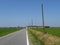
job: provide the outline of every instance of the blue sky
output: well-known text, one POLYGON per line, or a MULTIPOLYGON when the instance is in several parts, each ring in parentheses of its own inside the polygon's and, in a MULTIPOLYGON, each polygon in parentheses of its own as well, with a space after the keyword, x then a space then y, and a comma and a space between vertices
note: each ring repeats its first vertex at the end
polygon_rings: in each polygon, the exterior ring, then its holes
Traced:
POLYGON ((42 24, 41 11, 41 3, 45 4, 44 5, 44 13, 45 25, 50 26, 55 26, 60 27, 60 0, 0 0, 0 27, 9 27, 13 26, 11 27, 20 26, 24 26, 31 25, 32 22, 30 21, 33 20, 33 25, 37 25, 41 26, 42 24))

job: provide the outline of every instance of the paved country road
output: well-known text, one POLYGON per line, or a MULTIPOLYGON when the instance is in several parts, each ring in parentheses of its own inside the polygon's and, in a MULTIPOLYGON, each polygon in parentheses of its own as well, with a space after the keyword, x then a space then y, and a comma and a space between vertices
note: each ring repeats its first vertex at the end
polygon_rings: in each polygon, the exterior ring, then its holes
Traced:
POLYGON ((0 45, 27 45, 27 38, 26 33, 26 29, 22 29, 22 30, 12 33, 6 36, 0 37, 0 45))

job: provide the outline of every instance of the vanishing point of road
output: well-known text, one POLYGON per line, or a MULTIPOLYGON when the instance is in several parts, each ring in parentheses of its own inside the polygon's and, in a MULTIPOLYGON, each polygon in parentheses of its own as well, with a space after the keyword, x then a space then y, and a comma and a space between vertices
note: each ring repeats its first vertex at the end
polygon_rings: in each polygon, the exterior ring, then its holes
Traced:
POLYGON ((2 37, 0 37, 0 45, 29 45, 27 33, 27 30, 26 29, 22 29, 22 30, 12 33, 2 37))

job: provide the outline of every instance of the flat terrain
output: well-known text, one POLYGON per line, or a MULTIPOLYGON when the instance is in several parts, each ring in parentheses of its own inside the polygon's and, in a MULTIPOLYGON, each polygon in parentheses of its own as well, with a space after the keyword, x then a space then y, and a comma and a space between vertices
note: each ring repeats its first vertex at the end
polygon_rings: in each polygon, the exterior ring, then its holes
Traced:
MULTIPOLYGON (((60 37, 60 28, 45 28, 45 31, 49 34, 55 35, 60 37)), ((41 28, 33 28, 33 30, 42 31, 43 33, 43 29, 41 28)))
MULTIPOLYGON (((33 42, 36 43, 40 41, 41 43, 39 44, 46 45, 60 45, 60 28, 45 28, 45 32, 46 32, 48 33, 43 33, 43 29, 41 28, 32 28, 28 30, 30 31, 32 36, 33 36, 35 37, 31 40, 35 41, 33 42), (34 40, 39 40, 37 42, 34 40)), ((34 43, 34 45, 35 45, 35 44, 34 43)))
POLYGON ((5 36, 1 37, 0 38, 0 45, 27 45, 27 40, 26 33, 26 29, 22 29, 22 30, 15 32, 5 36))
POLYGON ((22 28, 0 28, 0 37, 8 34, 16 31, 18 31, 22 28))

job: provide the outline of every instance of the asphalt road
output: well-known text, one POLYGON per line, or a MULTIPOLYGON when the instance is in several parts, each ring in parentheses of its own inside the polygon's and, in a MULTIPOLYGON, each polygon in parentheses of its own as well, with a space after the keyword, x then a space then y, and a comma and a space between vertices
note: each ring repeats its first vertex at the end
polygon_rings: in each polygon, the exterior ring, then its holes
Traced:
POLYGON ((25 29, 15 32, 3 37, 0 37, 0 45, 28 45, 27 42, 27 40, 26 29, 25 29))

